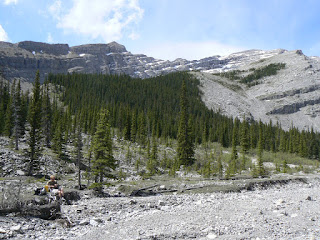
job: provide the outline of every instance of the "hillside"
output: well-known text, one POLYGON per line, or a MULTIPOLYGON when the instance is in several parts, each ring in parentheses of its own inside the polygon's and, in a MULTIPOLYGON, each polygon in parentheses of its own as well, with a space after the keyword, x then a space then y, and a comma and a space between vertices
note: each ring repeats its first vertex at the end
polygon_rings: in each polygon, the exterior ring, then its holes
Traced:
POLYGON ((242 118, 244 116, 249 119, 261 120, 266 123, 272 120, 274 123, 279 122, 283 128, 289 129, 292 125, 301 129, 309 129, 313 128, 318 131, 320 130, 320 117, 319 119, 320 101, 319 97, 320 89, 320 66, 318 58, 310 58, 303 55, 301 51, 282 52, 277 55, 243 65, 238 67, 238 72, 235 71, 233 76, 228 72, 230 74, 213 74, 204 72, 200 73, 194 73, 201 81, 203 94, 202 98, 208 107, 216 110, 220 109, 222 113, 230 116, 242 118), (283 68, 279 69, 274 75, 266 76, 260 78, 254 81, 250 85, 243 83, 238 79, 231 79, 237 77, 244 77, 251 74, 255 71, 265 68, 273 64, 283 64, 283 68))

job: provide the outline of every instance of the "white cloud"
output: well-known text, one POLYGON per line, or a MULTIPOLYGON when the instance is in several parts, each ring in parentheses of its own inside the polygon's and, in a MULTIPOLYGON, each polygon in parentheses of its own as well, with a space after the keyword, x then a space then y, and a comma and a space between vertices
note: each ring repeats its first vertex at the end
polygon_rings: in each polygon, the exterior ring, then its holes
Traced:
POLYGON ((15 6, 18 2, 18 0, 4 0, 4 4, 6 5, 15 4, 15 6))
POLYGON ((58 21, 57 27, 63 29, 67 33, 74 33, 83 35, 92 39, 101 39, 106 42, 108 42, 121 39, 124 35, 133 38, 138 36, 137 34, 133 35, 134 28, 143 17, 143 9, 141 9, 137 0, 73 0, 73 6, 66 13, 62 13, 61 1, 54 1, 54 4, 50 6, 49 11, 54 18, 58 21))
POLYGON ((9 41, 9 38, 7 34, 1 25, 0 26, 0 41, 9 41))
POLYGON ((47 42, 49 43, 53 43, 54 41, 52 36, 51 33, 48 33, 47 38, 47 42))
POLYGON ((170 43, 164 43, 160 45, 148 46, 145 48, 138 50, 149 56, 165 60, 174 60, 177 58, 183 58, 189 60, 198 60, 202 58, 209 57, 215 55, 219 55, 223 56, 240 51, 245 50, 245 48, 241 47, 224 44, 220 43, 216 41, 207 41, 203 42, 192 42, 170 43))
POLYGON ((61 12, 62 7, 61 4, 61 0, 56 0, 53 4, 49 6, 48 10, 49 12, 54 18, 59 20, 61 12))

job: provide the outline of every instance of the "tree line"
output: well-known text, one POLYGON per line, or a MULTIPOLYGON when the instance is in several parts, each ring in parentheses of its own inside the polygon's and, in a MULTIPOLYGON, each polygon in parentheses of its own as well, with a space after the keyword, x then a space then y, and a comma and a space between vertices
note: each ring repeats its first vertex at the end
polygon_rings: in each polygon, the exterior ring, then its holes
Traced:
MULTIPOLYGON (((91 150, 93 154, 92 168, 98 184, 116 167, 116 161, 112 156, 112 136, 117 133, 119 138, 138 143, 142 146, 150 149, 149 169, 155 167, 152 159, 156 157, 157 140, 165 142, 171 139, 177 140, 177 166, 183 165, 190 166, 198 162, 194 157, 194 150, 197 145, 205 145, 210 142, 218 142, 224 147, 232 147, 232 154, 227 173, 231 175, 242 170, 245 165, 237 154, 237 145, 241 148, 242 156, 248 153, 250 149, 258 149, 259 155, 263 151, 294 153, 303 157, 319 160, 320 156, 320 134, 311 129, 300 131, 293 126, 287 131, 283 130, 279 124, 233 119, 208 109, 201 100, 201 93, 198 87, 200 82, 191 75, 185 72, 175 73, 142 80, 123 75, 83 74, 49 74, 44 84, 39 83, 39 72, 37 72, 32 91, 23 93, 19 82, 14 82, 10 85, 4 81, 0 81, 0 135, 8 136, 13 140, 15 149, 19 149, 19 139, 26 138, 29 146, 27 154, 29 163, 28 173, 32 175, 39 167, 39 157, 44 146, 53 149, 60 159, 66 159, 65 150, 67 144, 74 144, 79 150, 76 158, 81 159, 81 135, 86 134, 92 137, 91 150)), ((258 167, 263 165, 259 162, 258 167)))

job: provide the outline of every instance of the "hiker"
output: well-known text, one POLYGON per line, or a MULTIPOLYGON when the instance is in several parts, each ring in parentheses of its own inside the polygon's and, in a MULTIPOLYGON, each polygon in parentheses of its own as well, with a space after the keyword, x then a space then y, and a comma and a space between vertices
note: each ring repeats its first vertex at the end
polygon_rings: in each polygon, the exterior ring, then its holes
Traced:
POLYGON ((50 191, 54 193, 54 194, 58 194, 59 198, 63 197, 64 195, 63 188, 59 185, 55 179, 55 177, 53 174, 51 177, 50 175, 50 179, 47 184, 47 185, 50 191))

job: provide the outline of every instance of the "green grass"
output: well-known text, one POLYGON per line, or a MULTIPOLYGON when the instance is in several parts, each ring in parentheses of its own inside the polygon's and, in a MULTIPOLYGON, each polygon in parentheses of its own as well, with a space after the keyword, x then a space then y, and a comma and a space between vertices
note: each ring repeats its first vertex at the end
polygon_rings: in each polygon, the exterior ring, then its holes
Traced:
MULTIPOLYGON (((222 73, 216 73, 212 75, 214 75, 224 77, 234 81, 237 81, 241 83, 245 84, 249 87, 259 84, 259 80, 264 77, 275 75, 277 74, 279 70, 284 69, 286 65, 285 63, 273 63, 257 69, 255 68, 251 68, 247 71, 242 70, 242 71, 239 70, 235 70, 222 73), (243 76, 242 77, 243 73, 248 73, 247 75, 243 76)), ((229 86, 224 86, 231 89, 236 86, 229 86)))

